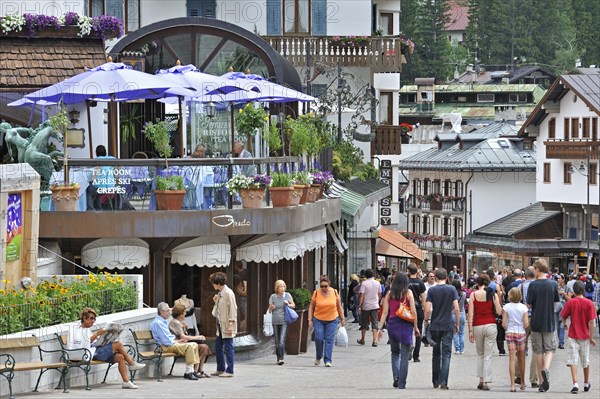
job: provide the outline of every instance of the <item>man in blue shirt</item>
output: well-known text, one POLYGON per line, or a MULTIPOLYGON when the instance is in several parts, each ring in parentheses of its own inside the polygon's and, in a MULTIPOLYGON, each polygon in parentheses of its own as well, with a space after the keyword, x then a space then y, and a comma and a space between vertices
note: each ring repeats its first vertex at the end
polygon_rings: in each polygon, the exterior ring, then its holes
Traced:
POLYGON ((160 302, 157 306, 157 312, 158 314, 152 322, 150 327, 154 340, 160 345, 164 353, 174 353, 178 355, 185 356, 186 369, 183 378, 191 380, 196 380, 198 379, 194 373, 194 365, 199 364, 198 345, 194 342, 187 342, 184 340, 177 340, 175 336, 170 331, 168 327, 167 320, 170 316, 169 308, 168 304, 164 302, 160 302))

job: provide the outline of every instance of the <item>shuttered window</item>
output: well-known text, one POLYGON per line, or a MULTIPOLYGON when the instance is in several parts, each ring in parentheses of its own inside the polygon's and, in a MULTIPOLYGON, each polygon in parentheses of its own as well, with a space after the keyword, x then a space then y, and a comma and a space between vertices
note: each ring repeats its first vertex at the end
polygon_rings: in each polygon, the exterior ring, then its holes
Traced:
POLYGON ((187 17, 200 17, 215 18, 216 10, 216 0, 187 0, 187 17))

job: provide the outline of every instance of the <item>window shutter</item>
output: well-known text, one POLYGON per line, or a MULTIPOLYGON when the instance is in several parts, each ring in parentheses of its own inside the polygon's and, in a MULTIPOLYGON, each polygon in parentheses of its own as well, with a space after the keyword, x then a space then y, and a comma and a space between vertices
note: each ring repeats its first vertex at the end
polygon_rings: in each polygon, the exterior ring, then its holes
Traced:
POLYGON ((186 5, 187 7, 187 16, 190 17, 197 17, 202 16, 202 9, 201 11, 203 1, 201 0, 188 0, 186 5))
POLYGON ((267 0, 267 35, 277 36, 282 34, 282 29, 281 25, 282 21, 282 0, 267 0))
POLYGON ((319 36, 327 36, 327 0, 312 0, 312 35, 319 36))
POLYGON ((202 11, 202 16, 204 17, 211 18, 215 18, 216 10, 216 0, 203 0, 201 9, 202 11))
POLYGON ((106 0, 106 15, 112 16, 120 19, 124 21, 124 0, 106 0))

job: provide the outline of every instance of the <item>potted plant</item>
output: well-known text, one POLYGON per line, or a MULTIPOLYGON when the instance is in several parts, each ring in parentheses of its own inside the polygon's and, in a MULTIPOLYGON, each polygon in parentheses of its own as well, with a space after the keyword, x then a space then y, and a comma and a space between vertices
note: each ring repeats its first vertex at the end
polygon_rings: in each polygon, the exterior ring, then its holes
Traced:
POLYGON ((293 186, 296 192, 300 194, 299 204, 304 204, 307 202, 308 194, 308 189, 312 183, 312 178, 310 174, 306 171, 297 171, 292 173, 293 186))
MULTIPOLYGON (((268 116, 262 107, 255 107, 252 103, 248 103, 242 108, 241 108, 235 118, 235 128, 239 134, 245 134, 247 138, 247 143, 248 147, 253 141, 249 139, 256 134, 257 129, 263 131, 266 123, 268 122, 268 116)), ((251 152, 251 147, 247 149, 251 152)))
POLYGON ((311 186, 318 189, 318 191, 315 195, 317 200, 322 197, 323 192, 328 192, 333 184, 334 180, 332 173, 328 171, 320 171, 312 171, 311 174, 313 182, 311 186))
POLYGON ((61 106, 58 113, 48 118, 47 125, 50 129, 63 135, 64 141, 64 179, 63 184, 55 184, 49 187, 52 194, 52 198, 56 211, 77 211, 77 202, 80 196, 79 192, 80 186, 76 183, 70 184, 68 180, 68 154, 67 139, 65 134, 66 130, 70 123, 67 110, 64 106, 61 106))
POLYGON ((186 191, 185 191, 182 176, 169 176, 168 159, 173 152, 173 148, 170 144, 170 136, 168 122, 158 120, 154 123, 148 121, 144 126, 143 132, 145 137, 151 142, 160 156, 165 158, 165 162, 167 177, 156 177, 155 182, 155 188, 154 192, 158 209, 161 210, 178 210, 182 208, 183 203, 186 191))
POLYGON ((292 324, 288 325, 288 329, 286 341, 286 353, 289 355, 303 353, 307 352, 308 342, 308 308, 312 298, 312 294, 308 289, 302 288, 288 290, 296 306, 296 311, 299 316, 298 320, 292 324))
POLYGON ((276 172, 271 175, 271 182, 269 190, 271 197, 273 207, 285 207, 290 206, 292 201, 292 197, 295 192, 292 186, 292 180, 289 174, 282 172, 276 172))
POLYGON ((270 176, 263 174, 258 174, 251 176, 247 176, 239 174, 232 177, 225 185, 228 191, 233 194, 239 194, 243 208, 260 208, 265 195, 265 189, 271 182, 270 176))

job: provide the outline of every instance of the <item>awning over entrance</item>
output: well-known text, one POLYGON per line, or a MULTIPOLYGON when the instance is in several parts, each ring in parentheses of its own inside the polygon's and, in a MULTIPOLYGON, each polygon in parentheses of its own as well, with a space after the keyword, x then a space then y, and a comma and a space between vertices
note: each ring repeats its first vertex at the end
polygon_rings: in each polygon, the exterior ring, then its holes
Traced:
POLYGON ((81 259, 82 265, 93 268, 118 269, 129 269, 145 267, 149 264, 149 247, 148 243, 141 239, 137 238, 120 239, 112 238, 102 238, 89 243, 82 248, 81 255, 81 259))
POLYGON ((337 248, 339 253, 343 253, 349 247, 344 237, 343 232, 340 226, 338 221, 336 221, 327 225, 327 228, 337 248))
POLYGON ((275 263, 283 259, 290 260, 302 255, 307 251, 326 246, 327 240, 325 228, 296 233, 284 234, 279 236, 275 235, 268 235, 258 238, 243 246, 236 249, 236 260, 243 260, 249 262, 275 263))
POLYGON ((230 264, 231 254, 231 247, 227 237, 198 237, 178 246, 171 251, 171 264, 177 263, 190 266, 207 267, 225 267, 230 264))
POLYGON ((376 179, 370 179, 363 181, 357 179, 341 184, 334 183, 332 193, 341 197, 342 203, 342 218, 348 222, 350 226, 354 225, 361 216, 364 210, 369 206, 384 198, 388 197, 391 193, 390 186, 376 179))
POLYGON ((386 256, 404 258, 413 258, 421 261, 425 258, 424 254, 415 243, 407 239, 398 232, 382 227, 381 226, 378 237, 379 239, 376 245, 376 254, 386 256))

